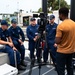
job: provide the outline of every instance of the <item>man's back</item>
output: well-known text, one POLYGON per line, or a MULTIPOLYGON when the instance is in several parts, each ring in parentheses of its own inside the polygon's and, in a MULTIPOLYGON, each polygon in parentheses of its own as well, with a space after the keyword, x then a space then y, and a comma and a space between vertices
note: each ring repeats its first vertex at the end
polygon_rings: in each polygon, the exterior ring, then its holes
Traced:
POLYGON ((73 20, 68 19, 64 20, 59 26, 58 24, 56 37, 58 36, 61 37, 62 36, 60 44, 59 43, 58 48, 57 52, 64 53, 68 53, 66 54, 73 53, 74 52, 75 46, 75 22, 71 21, 73 20))

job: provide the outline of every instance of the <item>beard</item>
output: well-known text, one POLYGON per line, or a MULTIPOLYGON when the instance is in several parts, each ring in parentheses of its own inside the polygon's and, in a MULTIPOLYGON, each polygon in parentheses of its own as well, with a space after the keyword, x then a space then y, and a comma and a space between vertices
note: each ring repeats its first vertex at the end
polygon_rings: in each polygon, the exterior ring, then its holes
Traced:
POLYGON ((58 18, 62 21, 63 21, 62 18, 58 18))

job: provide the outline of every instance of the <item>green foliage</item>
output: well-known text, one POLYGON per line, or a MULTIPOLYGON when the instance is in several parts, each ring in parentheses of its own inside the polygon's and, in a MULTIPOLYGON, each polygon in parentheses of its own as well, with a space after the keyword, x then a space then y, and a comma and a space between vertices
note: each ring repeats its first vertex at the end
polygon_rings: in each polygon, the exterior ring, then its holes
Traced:
POLYGON ((52 10, 58 10, 59 8, 59 1, 60 3, 60 7, 66 7, 70 8, 70 7, 65 0, 48 0, 48 8, 52 7, 52 10))
POLYGON ((47 0, 47 2, 48 6, 47 4, 48 8, 52 7, 53 3, 54 5, 55 0, 47 0))
MULTIPOLYGON (((70 4, 69 6, 65 0, 47 0, 48 1, 47 4, 48 9, 47 7, 48 10, 48 13, 52 12, 54 10, 58 10, 60 6, 60 9, 62 7, 66 7, 70 8, 70 4), (49 11, 50 7, 52 7, 51 12, 50 9, 49 11), (59 4, 60 4, 60 5, 59 6, 59 4)), ((38 13, 42 12, 42 8, 39 8, 38 11, 38 13)))
POLYGON ((42 12, 42 8, 39 8, 38 11, 38 13, 42 12))

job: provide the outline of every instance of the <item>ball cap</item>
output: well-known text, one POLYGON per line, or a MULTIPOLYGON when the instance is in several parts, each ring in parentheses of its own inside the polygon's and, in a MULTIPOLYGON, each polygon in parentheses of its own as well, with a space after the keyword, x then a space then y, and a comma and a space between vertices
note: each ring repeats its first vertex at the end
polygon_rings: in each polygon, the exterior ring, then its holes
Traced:
POLYGON ((56 17, 54 15, 50 15, 50 20, 54 19, 56 17))
POLYGON ((2 20, 1 23, 1 25, 5 25, 9 26, 8 22, 6 20, 2 20))
POLYGON ((35 18, 31 18, 30 21, 35 21, 36 19, 35 18))
POLYGON ((17 23, 16 19, 12 19, 11 22, 12 23, 16 24, 17 23))

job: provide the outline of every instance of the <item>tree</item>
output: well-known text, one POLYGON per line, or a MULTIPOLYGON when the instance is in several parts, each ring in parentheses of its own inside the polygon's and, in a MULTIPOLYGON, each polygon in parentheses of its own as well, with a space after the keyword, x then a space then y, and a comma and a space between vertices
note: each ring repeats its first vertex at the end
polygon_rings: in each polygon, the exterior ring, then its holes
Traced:
POLYGON ((17 16, 18 14, 18 12, 14 12, 14 15, 17 16))
POLYGON ((42 8, 39 8, 38 11, 38 13, 42 12, 42 8))
POLYGON ((70 8, 70 7, 65 0, 53 0, 48 0, 48 8, 52 7, 52 10, 58 10, 59 8, 59 1, 60 1, 60 7, 66 7, 70 8))
POLYGON ((52 7, 53 3, 54 5, 55 0, 47 0, 47 2, 48 6, 47 4, 48 8, 52 7))
MULTIPOLYGON (((48 0, 47 0, 48 1, 47 4, 48 9, 47 7, 48 11, 48 12, 52 12, 54 10, 58 10, 59 8, 59 1, 60 1, 60 9, 62 7, 66 7, 70 8, 70 4, 69 6, 65 0, 48 0), (49 10, 50 8, 51 6, 51 10, 49 10)), ((38 14, 40 12, 42 12, 42 8, 39 8, 38 10, 38 14)))

